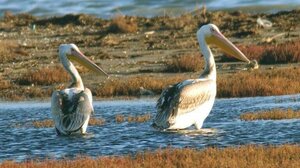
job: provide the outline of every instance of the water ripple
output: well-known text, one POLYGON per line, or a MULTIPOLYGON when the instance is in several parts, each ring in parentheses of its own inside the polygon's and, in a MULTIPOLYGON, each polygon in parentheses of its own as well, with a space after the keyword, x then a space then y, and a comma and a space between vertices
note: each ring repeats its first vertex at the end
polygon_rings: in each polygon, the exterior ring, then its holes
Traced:
MULTIPOLYGON (((108 18, 121 13, 129 15, 149 16, 166 15, 164 14, 172 15, 181 14, 187 11, 196 10, 194 9, 201 6, 204 4, 210 9, 220 9, 237 7, 252 6, 258 6, 279 5, 277 8, 295 8, 300 2, 293 0, 276 0, 268 1, 246 0, 248 1, 240 0, 230 0, 232 1, 224 0, 207 0, 203 1, 187 0, 184 1, 180 0, 167 0, 163 1, 159 0, 137 0, 115 1, 108 0, 96 1, 86 0, 88 1, 76 0, 69 0, 59 1, 45 0, 41 1, 31 0, 22 1, 18 0, 0 0, 0 15, 3 15, 3 12, 8 10, 17 13, 22 13, 26 12, 34 15, 41 16, 51 16, 64 15, 70 13, 83 13, 95 15, 101 17, 108 18)), ((272 6, 271 9, 276 11, 276 7, 276 6, 272 6)))
POLYGON ((126 115, 134 115, 149 114, 154 115, 155 107, 155 99, 149 99, 128 100, 112 101, 97 101, 94 103, 95 111, 95 117, 102 118, 106 120, 105 124, 101 126, 89 126, 88 129, 89 134, 84 136, 60 137, 56 137, 54 128, 35 128, 29 123, 35 120, 42 120, 51 118, 50 111, 50 103, 46 102, 26 102, 14 103, 6 102, 0 103, 0 142, 0 161, 11 160, 23 161, 27 159, 35 159, 75 157, 78 155, 99 156, 104 155, 113 155, 132 154, 146 150, 153 150, 170 146, 180 148, 187 147, 202 148, 210 146, 217 146, 221 147, 234 146, 246 144, 275 144, 296 143, 300 143, 300 122, 296 119, 289 120, 241 121, 239 118, 240 114, 250 111, 265 110, 275 108, 286 108, 300 109, 300 95, 261 97, 247 98, 217 99, 211 113, 204 123, 204 127, 209 131, 203 133, 190 130, 183 132, 161 132, 154 129, 150 126, 151 121, 144 123, 130 123, 128 122, 118 123, 114 121, 115 115, 119 114, 126 115))

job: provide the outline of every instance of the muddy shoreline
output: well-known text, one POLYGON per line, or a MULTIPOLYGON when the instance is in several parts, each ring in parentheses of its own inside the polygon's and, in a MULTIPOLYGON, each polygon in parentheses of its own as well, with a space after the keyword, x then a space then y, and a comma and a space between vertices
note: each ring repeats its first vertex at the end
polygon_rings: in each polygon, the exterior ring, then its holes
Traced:
MULTIPOLYGON (((124 95, 114 93, 109 96, 101 96, 99 88, 103 87, 108 82, 112 83, 116 80, 121 81, 131 77, 149 77, 162 79, 182 76, 196 78, 202 70, 186 72, 168 72, 168 65, 181 57, 200 55, 195 33, 200 26, 207 23, 213 23, 217 25, 226 37, 239 46, 258 45, 273 46, 299 40, 300 34, 300 10, 284 11, 273 14, 253 14, 237 11, 217 11, 209 12, 204 8, 178 17, 164 16, 151 18, 127 16, 117 16, 110 20, 103 19, 84 14, 76 15, 71 14, 59 17, 41 18, 26 14, 14 15, 7 11, 0 20, 0 52, 1 56, 0 63, 0 87, 1 91, 0 98, 4 100, 46 99, 50 97, 53 90, 69 86, 68 79, 59 79, 51 81, 37 83, 33 80, 24 79, 38 71, 43 77, 58 73, 53 71, 62 65, 58 61, 57 50, 58 46, 63 43, 74 43, 90 58, 110 74, 110 79, 96 75, 79 66, 78 68, 86 87, 98 90, 93 94, 98 98, 111 98, 123 96, 136 97, 141 95, 135 91, 124 95), (273 23, 272 28, 267 29, 256 25, 259 17, 267 19, 273 23), (48 68, 47 73, 41 71, 48 68)), ((238 73, 243 70, 246 65, 222 60, 223 55, 218 50, 212 49, 215 54, 218 67, 218 76, 234 73, 238 73)), ((296 60, 292 65, 290 62, 271 65, 260 65, 261 70, 274 68, 279 69, 290 67, 300 67, 296 60)), ((158 95, 160 90, 156 90, 153 94, 158 95)), ((139 88, 143 86, 134 85, 139 88)))

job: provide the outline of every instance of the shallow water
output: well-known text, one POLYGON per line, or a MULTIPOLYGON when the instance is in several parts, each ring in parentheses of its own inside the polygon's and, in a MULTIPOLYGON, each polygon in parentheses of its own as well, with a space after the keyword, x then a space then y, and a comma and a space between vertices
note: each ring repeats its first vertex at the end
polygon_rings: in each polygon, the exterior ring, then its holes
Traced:
POLYGON ((8 10, 17 13, 22 13, 26 12, 34 15, 41 16, 51 16, 62 15, 70 13, 83 13, 90 14, 106 18, 121 13, 129 15, 150 16, 154 16, 168 14, 179 14, 188 11, 194 10, 205 4, 208 9, 221 9, 241 7, 254 6, 274 6, 265 10, 270 10, 295 8, 295 6, 300 5, 300 0, 274 0, 270 1, 262 0, 229 0, 231 1, 225 0, 183 0, 185 1, 179 0, 125 0, 127 1, 122 0, 118 1, 114 0, 104 0, 100 1, 84 0, 66 0, 62 1, 42 0, 44 1, 30 0, 23 1, 17 0, 0 0, 0 15, 3 15, 3 12, 8 10))
POLYGON ((287 108, 300 109, 300 95, 292 95, 288 96, 267 97, 245 98, 223 99, 217 99, 212 111, 204 124, 205 132, 199 132, 189 131, 181 132, 160 132, 150 127, 151 121, 143 123, 116 123, 114 120, 116 114, 131 115, 137 115, 151 113, 155 110, 155 99, 143 99, 123 101, 98 101, 94 102, 95 112, 95 117, 105 119, 106 123, 101 126, 89 126, 88 129, 89 134, 85 136, 57 137, 53 128, 34 128, 31 123, 35 120, 42 120, 51 118, 50 113, 50 104, 42 102, 0 103, 0 161, 9 160, 23 161, 27 159, 63 158, 67 157, 71 158, 78 155, 98 156, 105 155, 113 155, 132 154, 146 150, 153 150, 170 146, 181 148, 185 147, 202 148, 210 146, 215 146, 222 147, 249 144, 271 144, 300 143, 300 123, 298 119, 274 121, 270 120, 262 121, 241 121, 239 117, 241 113, 274 108, 287 108))

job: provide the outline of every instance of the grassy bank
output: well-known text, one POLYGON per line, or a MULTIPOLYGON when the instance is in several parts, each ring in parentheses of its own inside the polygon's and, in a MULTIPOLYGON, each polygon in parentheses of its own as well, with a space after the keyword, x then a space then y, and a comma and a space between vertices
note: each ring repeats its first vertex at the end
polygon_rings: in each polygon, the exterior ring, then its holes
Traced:
MULTIPOLYGON (((300 69, 296 68, 283 68, 281 69, 260 70, 250 71, 242 71, 237 73, 229 74, 224 74, 218 75, 217 84, 217 97, 221 98, 228 97, 241 97, 262 96, 279 95, 300 93, 300 81, 298 77, 300 74, 300 69)), ((95 95, 100 97, 121 96, 135 96, 140 95, 140 87, 153 91, 156 94, 160 94, 163 89, 170 85, 184 80, 190 78, 190 76, 181 74, 176 76, 166 77, 151 77, 147 76, 139 77, 131 77, 124 79, 115 79, 114 81, 110 81, 104 84, 100 87, 96 89, 95 95)), ((196 78, 198 76, 192 75, 196 78)))
POLYGON ((300 81, 298 76, 300 75, 300 68, 284 68, 280 69, 259 70, 250 72, 241 72, 233 74, 226 74, 218 77, 218 97, 241 97, 262 96, 280 95, 291 94, 295 94, 300 93, 300 81))
MULTIPOLYGON (((299 39, 294 41, 290 41, 283 43, 271 43, 244 45, 238 45, 238 48, 251 60, 255 59, 256 60, 257 60, 259 64, 279 64, 298 63, 300 60, 300 43, 299 39)), ((231 59, 233 58, 223 56, 221 59, 221 62, 226 61, 231 61, 235 59, 231 59)))
POLYGON ((34 161, 29 161, 21 163, 16 163, 12 161, 6 161, 0 164, 0 168, 12 168, 16 167, 32 168, 30 167, 51 168, 62 167, 66 168, 70 167, 74 168, 81 167, 79 168, 104 167, 122 167, 126 168, 139 167, 190 167, 204 167, 217 168, 221 167, 240 168, 254 167, 258 168, 279 167, 300 167, 300 147, 297 145, 270 146, 266 147, 261 146, 247 145, 248 146, 234 147, 230 147, 222 149, 210 147, 203 150, 198 150, 189 148, 181 149, 175 149, 171 148, 160 150, 153 152, 142 152, 135 155, 115 156, 116 157, 111 156, 94 158, 88 157, 79 157, 73 160, 56 160, 34 161))
MULTIPOLYGON (((268 69, 249 71, 242 71, 234 73, 219 73, 217 80, 217 98, 238 97, 265 96, 277 95, 294 94, 300 93, 300 82, 299 78, 300 74, 300 68, 287 67, 285 68, 268 69)), ((187 74, 175 74, 163 76, 149 75, 132 75, 125 77, 115 77, 107 80, 95 86, 90 87, 95 97, 102 98, 111 98, 120 96, 131 97, 137 97, 142 96, 145 92, 151 95, 159 95, 163 89, 171 85, 189 78, 196 78, 200 75, 197 73, 191 73, 187 74)), ((35 98, 50 98, 53 90, 57 89, 61 89, 68 86, 68 84, 53 83, 53 85, 48 85, 54 81, 59 81, 63 82, 67 79, 63 77, 63 73, 56 75, 57 71, 53 72, 48 72, 52 69, 47 68, 44 73, 42 70, 35 72, 30 72, 18 81, 22 83, 33 82, 33 85, 27 86, 19 86, 4 79, 0 78, 1 90, 0 97, 7 100, 19 100, 35 98), (49 77, 45 78, 40 77, 45 76, 45 75, 49 77)))
POLYGON ((244 54, 250 59, 255 59, 261 64, 269 64, 290 63, 296 63, 300 61, 300 41, 290 41, 292 42, 288 42, 280 44, 273 44, 255 45, 251 45, 239 46, 239 47, 244 54))
POLYGON ((273 120, 290 119, 299 119, 300 117, 300 111, 295 111, 291 109, 284 110, 282 109, 274 109, 270 110, 255 112, 249 112, 245 113, 240 116, 240 119, 245 121, 260 120, 273 120))

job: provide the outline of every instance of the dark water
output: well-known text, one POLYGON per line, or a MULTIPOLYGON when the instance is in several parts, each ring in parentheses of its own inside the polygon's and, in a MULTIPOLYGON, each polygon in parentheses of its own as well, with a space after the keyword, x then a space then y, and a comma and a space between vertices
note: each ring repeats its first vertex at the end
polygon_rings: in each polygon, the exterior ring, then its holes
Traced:
POLYGON ((46 16, 63 15, 69 13, 85 13, 107 18, 120 13, 129 15, 150 16, 169 14, 169 15, 182 13, 196 9, 205 4, 208 9, 222 9, 252 6, 267 6, 271 7, 262 10, 286 9, 293 8, 300 5, 300 0, 252 0, 183 0, 114 0, 103 0, 99 1, 91 0, 66 0, 62 1, 44 0, 0 0, 0 15, 2 15, 4 11, 8 10, 17 13, 22 13, 27 12, 39 16, 46 16))
POLYGON ((77 155, 99 156, 104 155, 112 155, 133 154, 140 151, 147 150, 153 150, 170 146, 180 148, 186 147, 201 148, 212 146, 222 147, 249 144, 271 144, 300 143, 300 123, 298 119, 274 121, 270 120, 262 121, 242 121, 238 118, 243 112, 277 108, 287 108, 300 109, 300 95, 293 95, 289 96, 225 99, 221 99, 217 100, 210 115, 205 122, 203 127, 212 130, 210 133, 181 133, 159 132, 150 127, 151 121, 144 123, 116 123, 114 120, 116 114, 134 115, 150 113, 154 111, 155 103, 155 99, 142 99, 126 101, 99 101, 94 103, 95 109, 95 117, 102 118, 106 120, 105 124, 101 126, 88 126, 89 135, 84 136, 62 137, 56 136, 53 128, 34 128, 31 121, 38 120, 50 119, 50 104, 41 102, 4 103, 0 103, 0 162, 7 160, 12 160, 23 161, 27 159, 36 159, 73 157, 77 155))

